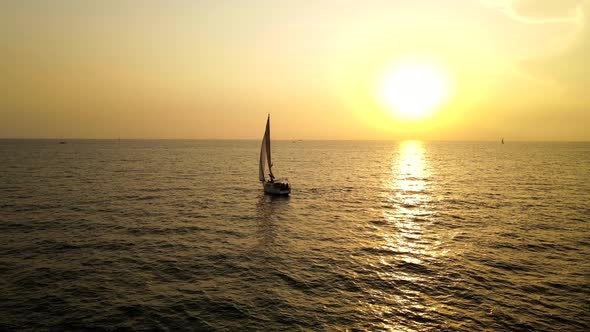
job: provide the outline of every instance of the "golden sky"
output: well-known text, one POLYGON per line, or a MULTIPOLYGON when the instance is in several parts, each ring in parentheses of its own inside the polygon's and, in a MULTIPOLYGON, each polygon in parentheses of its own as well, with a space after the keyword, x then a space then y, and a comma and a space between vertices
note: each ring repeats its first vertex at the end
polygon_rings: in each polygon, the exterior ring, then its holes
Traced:
POLYGON ((272 117, 273 139, 399 139, 488 140, 590 140, 590 0, 440 0, 288 1, 274 0, 126 1, 4 0, 0 4, 0 138, 167 138, 260 139, 268 112, 272 117), (404 96, 415 93, 422 103, 434 94, 427 86, 436 86, 439 77, 444 88, 428 116, 408 121, 378 99, 385 81, 391 82, 386 98, 401 98, 389 90, 402 89, 404 96), (410 67, 425 75, 402 75, 391 80, 388 72, 410 67))

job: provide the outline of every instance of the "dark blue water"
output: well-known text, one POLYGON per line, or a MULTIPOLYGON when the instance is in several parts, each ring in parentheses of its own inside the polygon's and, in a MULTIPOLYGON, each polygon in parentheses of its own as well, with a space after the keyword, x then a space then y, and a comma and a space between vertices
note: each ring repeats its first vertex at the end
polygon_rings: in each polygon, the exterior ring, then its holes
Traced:
POLYGON ((52 140, 0 140, 0 330, 353 330, 462 331, 485 330, 527 330, 580 331, 590 329, 590 143, 574 143, 378 142, 272 142, 276 175, 289 177, 294 192, 287 199, 264 196, 258 179, 259 141, 121 141, 75 140, 62 145, 52 140))

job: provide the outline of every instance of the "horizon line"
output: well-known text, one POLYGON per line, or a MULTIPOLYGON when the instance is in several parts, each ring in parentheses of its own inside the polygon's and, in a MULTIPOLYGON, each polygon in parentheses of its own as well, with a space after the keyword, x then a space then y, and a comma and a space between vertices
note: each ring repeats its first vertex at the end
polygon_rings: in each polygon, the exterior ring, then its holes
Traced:
MULTIPOLYGON (((62 141, 75 140, 79 141, 88 140, 95 140, 116 141, 120 140, 133 141, 153 141, 157 140, 168 141, 261 141, 257 138, 58 138, 36 137, 16 138, 18 137, 0 137, 0 140, 47 140, 62 141)), ((341 141, 346 142, 365 141, 369 142, 386 141, 408 141, 453 142, 492 142, 501 141, 501 139, 429 139, 409 138, 399 139, 401 138, 383 139, 318 139, 284 138, 282 139, 273 139, 273 141, 341 141)), ((504 137, 504 143, 513 142, 561 142, 565 143, 570 142, 577 142, 581 143, 590 142, 590 140, 546 140, 522 139, 506 140, 504 137)))

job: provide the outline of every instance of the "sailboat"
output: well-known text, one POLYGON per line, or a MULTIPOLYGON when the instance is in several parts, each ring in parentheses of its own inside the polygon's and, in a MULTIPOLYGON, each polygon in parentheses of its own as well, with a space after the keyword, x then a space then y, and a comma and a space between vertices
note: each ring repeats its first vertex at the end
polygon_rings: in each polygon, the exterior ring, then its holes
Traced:
POLYGON ((265 132, 262 141, 259 162, 259 180, 263 183, 264 192, 268 194, 279 195, 290 195, 291 189, 287 179, 276 179, 272 172, 271 150, 270 133, 270 115, 268 115, 265 132), (268 165, 269 179, 267 180, 265 176, 265 165, 268 165))
POLYGON ((501 143, 502 144, 504 144, 504 139, 502 136, 501 143))

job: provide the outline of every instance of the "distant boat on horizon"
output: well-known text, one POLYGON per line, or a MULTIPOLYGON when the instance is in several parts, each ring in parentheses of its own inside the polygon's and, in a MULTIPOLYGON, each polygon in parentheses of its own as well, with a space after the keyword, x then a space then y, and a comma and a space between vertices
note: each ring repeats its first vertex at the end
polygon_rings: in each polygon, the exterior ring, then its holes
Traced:
POLYGON ((268 115, 265 132, 262 141, 259 162, 259 179, 263 185, 264 192, 269 194, 278 195, 289 195, 291 191, 290 185, 287 179, 276 179, 272 172, 271 150, 270 133, 270 115, 268 115), (265 165, 268 165, 269 179, 266 181, 265 172, 265 165))
POLYGON ((67 144, 67 142, 65 141, 60 141, 59 144, 67 144))
POLYGON ((504 144, 504 139, 502 136, 501 143, 502 144, 504 144))

